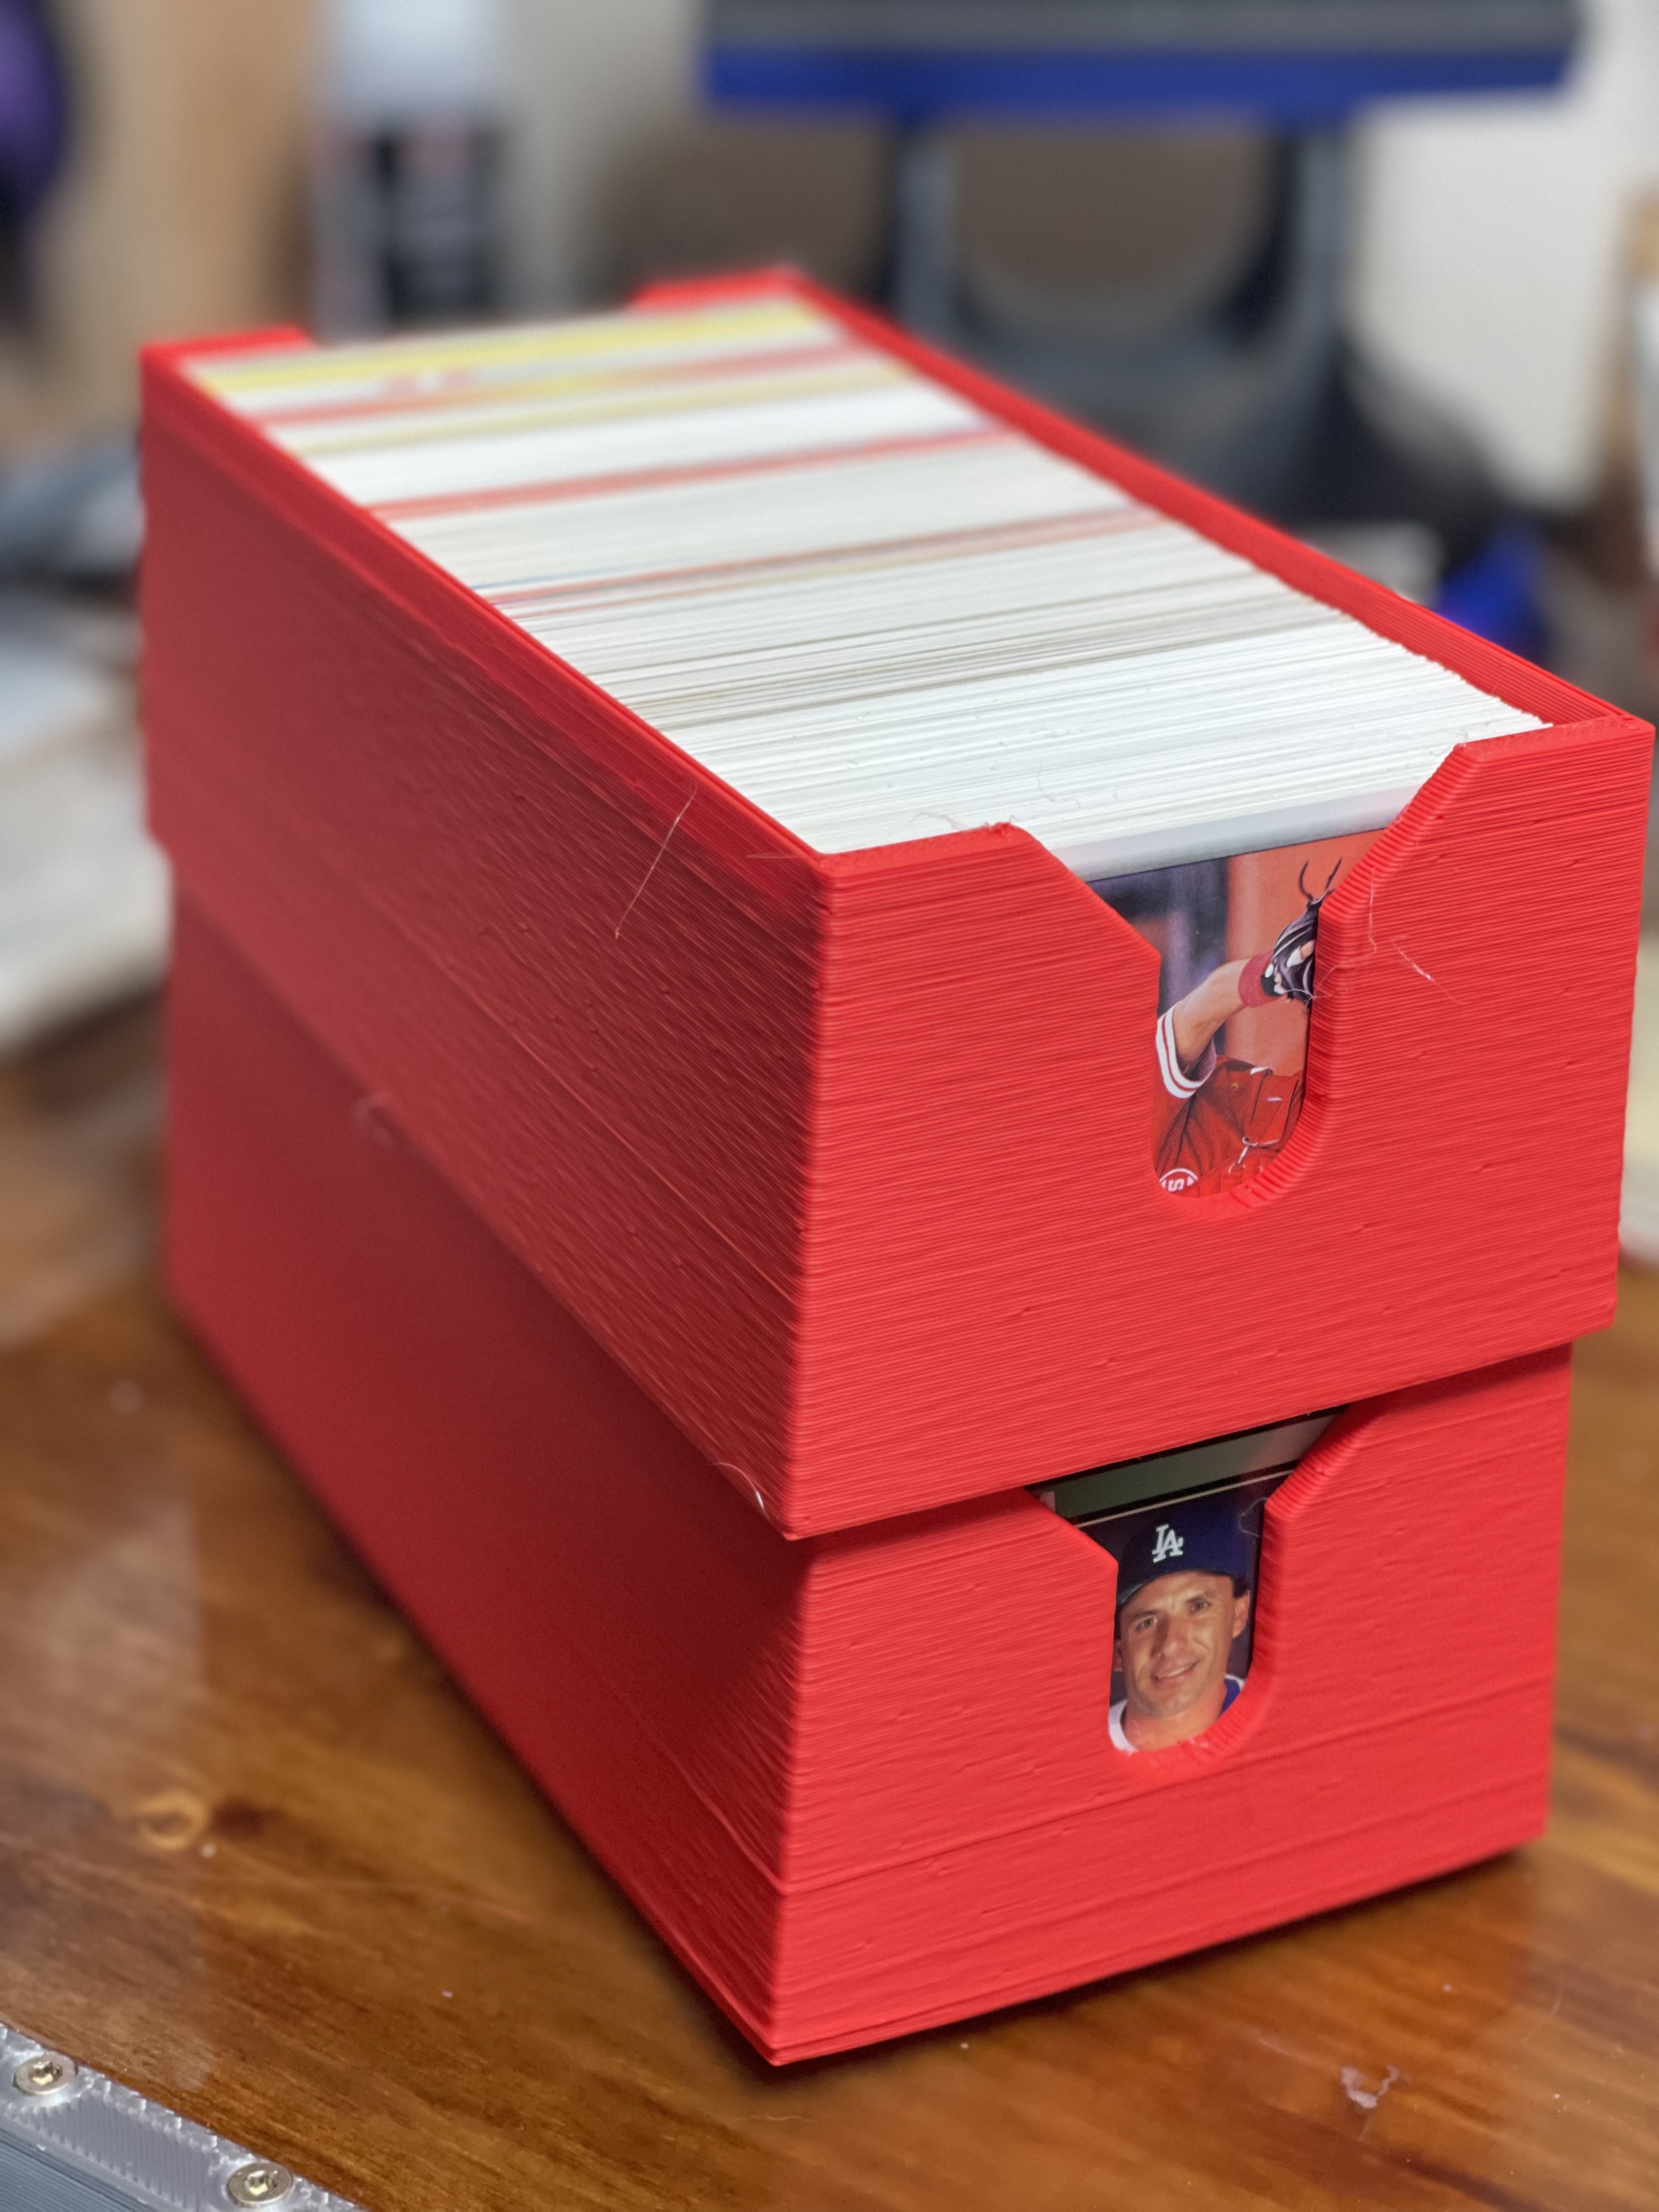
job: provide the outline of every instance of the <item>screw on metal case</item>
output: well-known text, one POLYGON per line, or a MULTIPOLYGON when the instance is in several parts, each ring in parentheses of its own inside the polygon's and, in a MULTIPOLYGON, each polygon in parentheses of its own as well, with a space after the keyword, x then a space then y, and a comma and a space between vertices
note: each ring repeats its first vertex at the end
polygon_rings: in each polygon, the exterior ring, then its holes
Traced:
POLYGON ((276 2204, 288 2197, 295 2186, 295 2175, 285 2167, 270 2161, 258 2160, 240 2166, 228 2177, 224 2186, 230 2203, 240 2207, 256 2207, 276 2204))
POLYGON ((30 2097, 45 2097, 66 2087, 75 2080, 77 2069, 72 2061, 57 2053, 40 2052, 21 2062, 12 2076, 14 2087, 30 2097))

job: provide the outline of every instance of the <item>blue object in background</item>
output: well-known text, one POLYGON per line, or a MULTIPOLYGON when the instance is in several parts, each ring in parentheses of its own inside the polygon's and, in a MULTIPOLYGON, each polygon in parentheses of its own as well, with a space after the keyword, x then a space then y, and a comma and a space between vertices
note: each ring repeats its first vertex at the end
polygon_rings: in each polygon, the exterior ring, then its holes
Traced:
POLYGON ((1391 99, 1551 88, 1561 82, 1567 56, 1559 47, 1489 54, 1145 51, 1133 53, 985 52, 915 52, 733 45, 712 45, 703 57, 704 92, 714 106, 864 111, 915 123, 937 117, 1091 118, 1102 123, 1221 116, 1286 130, 1339 121, 1356 108, 1391 99))
POLYGON ((1373 101, 1543 88, 1560 82, 1578 27, 1576 0, 705 0, 703 51, 705 93, 715 105, 854 109, 883 113, 912 126, 951 117, 1091 117, 1101 122, 1224 113, 1279 131, 1330 125, 1373 101))
POLYGON ((58 174, 68 137, 68 96, 64 70, 40 0, 0 0, 0 218, 20 228, 35 211, 58 174))
POLYGON ((1445 577, 1434 600, 1434 611, 1473 633, 1533 661, 1544 661, 1546 637, 1539 586, 1543 545, 1536 531, 1525 525, 1513 525, 1497 532, 1478 554, 1445 577))

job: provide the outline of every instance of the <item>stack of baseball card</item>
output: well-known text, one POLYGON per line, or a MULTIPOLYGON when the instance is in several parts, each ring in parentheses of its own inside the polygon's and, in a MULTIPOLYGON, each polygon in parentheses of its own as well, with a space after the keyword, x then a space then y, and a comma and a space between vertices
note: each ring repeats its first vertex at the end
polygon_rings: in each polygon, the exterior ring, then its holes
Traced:
POLYGON ((155 818, 179 872, 170 1273, 178 1301, 330 1509, 627 1890, 768 2056, 792 2058, 950 2020, 1462 1864, 1535 1833, 1543 1802, 1566 1346, 1608 1316, 1650 732, 788 277, 664 290, 622 312, 535 326, 319 349, 293 333, 159 353, 149 365, 148 699, 155 818), (1409 1650, 1377 1591, 1434 1595, 1449 1576, 1504 1582, 1503 1630, 1475 1667, 1409 1650))

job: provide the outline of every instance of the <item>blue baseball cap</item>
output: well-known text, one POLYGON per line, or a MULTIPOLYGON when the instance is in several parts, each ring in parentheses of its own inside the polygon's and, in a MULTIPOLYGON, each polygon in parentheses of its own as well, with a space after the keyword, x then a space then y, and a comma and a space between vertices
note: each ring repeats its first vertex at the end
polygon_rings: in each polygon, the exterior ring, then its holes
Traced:
POLYGON ((1247 1584, 1252 1577, 1255 1541, 1262 1502, 1259 1496, 1242 1496, 1236 1489, 1148 1509, 1129 1535, 1119 1555, 1118 1609, 1142 1589, 1165 1576, 1186 1571, 1224 1576, 1247 1584))

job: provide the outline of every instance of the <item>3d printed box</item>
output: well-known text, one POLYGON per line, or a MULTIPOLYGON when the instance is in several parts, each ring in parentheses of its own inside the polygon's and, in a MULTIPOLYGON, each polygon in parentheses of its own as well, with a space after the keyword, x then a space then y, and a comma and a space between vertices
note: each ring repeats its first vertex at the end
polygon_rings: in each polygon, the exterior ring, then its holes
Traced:
POLYGON ((364 1099, 359 1087, 187 906, 172 994, 168 1275, 184 1311, 368 1561, 623 1887, 767 2057, 781 2062, 904 2033, 1231 1937, 1471 1862, 1533 1838, 1544 1823, 1568 1356, 1557 1351, 1351 1408, 1271 1501, 1252 1674, 1234 1707, 1201 1740, 1127 1759, 1107 1741, 1115 1568, 1109 1555, 1021 1490, 793 1543, 769 1527, 364 1099))
POLYGON ((1567 1344, 1610 1316, 1649 731, 841 308, 834 311, 1055 449, 1541 720, 1541 729, 1458 746, 1324 907, 1305 1110, 1286 1152, 1242 1194, 1177 1200, 1158 1189, 1146 1146, 1157 965, 1152 949, 1030 835, 1002 826, 826 858, 785 830, 213 401, 165 351, 148 368, 145 695, 156 827, 175 860, 182 904, 173 1009, 169 1269, 179 1302, 356 1541, 630 1893, 769 2057, 821 2052, 1073 1983, 1463 1863, 1535 1834, 1542 1817, 1567 1344), (1128 1760, 1105 1729, 1115 1571, 1109 1556, 1026 1493, 1079 1469, 1341 1403, 1350 1407, 1270 1505, 1250 1683, 1202 1740, 1128 1760), (1486 1595, 1479 1662, 1417 1623, 1486 1595))
POLYGON ((191 895, 507 1243, 779 1528, 801 1534, 994 1491, 1565 1342, 1610 1317, 1623 1100, 1650 738, 1645 727, 951 366, 933 371, 1167 511, 1547 721, 1542 731, 1459 747, 1328 902, 1321 921, 1322 998, 1300 1127, 1248 1202, 1171 1200, 1142 1165, 1157 969, 1150 948, 1025 832, 991 828, 828 859, 811 852, 527 635, 206 398, 163 356, 149 365, 145 696, 155 826, 191 895), (1253 1285, 1272 1285, 1275 1335, 1295 1358, 1264 1357, 1253 1285))

